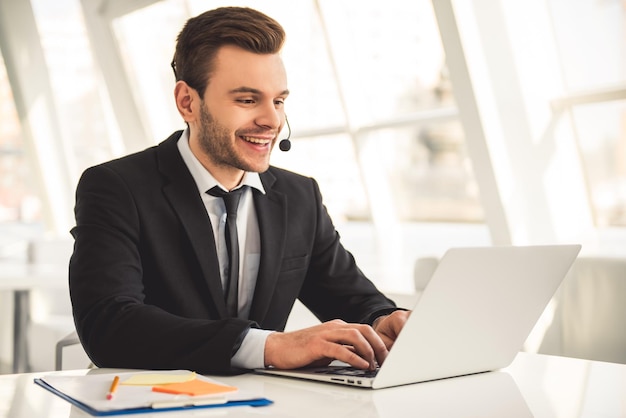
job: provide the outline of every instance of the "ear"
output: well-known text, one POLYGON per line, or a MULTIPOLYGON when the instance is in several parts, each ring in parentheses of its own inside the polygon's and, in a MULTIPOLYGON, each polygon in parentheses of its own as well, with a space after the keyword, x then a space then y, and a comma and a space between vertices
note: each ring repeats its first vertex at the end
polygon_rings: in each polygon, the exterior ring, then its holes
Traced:
POLYGON ((178 81, 175 86, 174 90, 176 106, 183 119, 188 123, 194 121, 198 113, 198 107, 200 102, 200 98, 196 90, 192 88, 184 81, 178 81))

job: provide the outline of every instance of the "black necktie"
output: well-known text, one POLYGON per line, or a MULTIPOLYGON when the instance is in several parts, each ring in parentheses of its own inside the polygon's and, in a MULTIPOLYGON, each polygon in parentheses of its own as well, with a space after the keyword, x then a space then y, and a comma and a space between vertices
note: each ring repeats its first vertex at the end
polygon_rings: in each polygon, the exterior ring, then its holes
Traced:
POLYGON ((237 220, 237 211, 239 202, 243 188, 241 188, 228 192, 223 191, 220 187, 216 186, 207 191, 211 196, 222 197, 225 204, 227 214, 226 221, 226 225, 225 238, 229 259, 228 278, 225 287, 225 297, 228 310, 230 317, 238 317, 238 289, 239 267, 239 252, 237 228, 236 222, 237 220))

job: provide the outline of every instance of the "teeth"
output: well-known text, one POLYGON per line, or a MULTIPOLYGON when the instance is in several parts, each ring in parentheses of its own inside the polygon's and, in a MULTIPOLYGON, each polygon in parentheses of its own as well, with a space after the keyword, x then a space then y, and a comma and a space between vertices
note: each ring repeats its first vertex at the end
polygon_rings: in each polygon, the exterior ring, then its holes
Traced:
POLYGON ((244 136, 241 137, 248 142, 254 143, 257 144, 266 144, 270 142, 270 140, 259 138, 244 136))

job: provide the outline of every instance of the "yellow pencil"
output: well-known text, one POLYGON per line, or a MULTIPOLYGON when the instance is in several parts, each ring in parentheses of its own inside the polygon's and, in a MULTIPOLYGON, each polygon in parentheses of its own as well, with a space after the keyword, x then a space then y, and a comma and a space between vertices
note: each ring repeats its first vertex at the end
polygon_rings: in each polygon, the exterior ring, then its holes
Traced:
POLYGON ((106 397, 108 401, 112 399, 115 392, 119 383, 119 376, 115 376, 108 393, 106 397))

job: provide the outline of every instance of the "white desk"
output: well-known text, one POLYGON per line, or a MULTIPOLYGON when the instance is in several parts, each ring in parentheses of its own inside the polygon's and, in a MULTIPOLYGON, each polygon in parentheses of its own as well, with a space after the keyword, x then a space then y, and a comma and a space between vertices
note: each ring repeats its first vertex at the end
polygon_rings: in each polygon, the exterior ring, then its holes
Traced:
POLYGON ((50 264, 7 263, 3 262, 0 266, 0 291, 12 291, 14 302, 13 325, 13 373, 25 372, 28 365, 27 356, 27 332, 30 310, 30 290, 44 288, 60 288, 68 286, 68 271, 66 266, 50 264))
MULTIPOLYGON (((329 384, 250 374, 233 377, 215 377, 220 381, 254 391, 274 401, 274 405, 259 408, 241 407, 167 413, 141 414, 142 417, 188 417, 205 416, 256 417, 260 416, 305 418, 309 417, 390 418, 424 416, 429 417, 533 417, 537 418, 602 417, 626 417, 626 365, 590 361, 525 353, 520 353, 510 367, 502 371, 379 390, 344 387, 329 384)), ((32 379, 47 373, 31 373, 0 376, 0 417, 21 418, 89 417, 68 403, 34 384, 32 379)), ((86 374, 87 370, 50 373, 73 374, 86 374)), ((111 372, 112 370, 103 369, 90 372, 111 372)))

